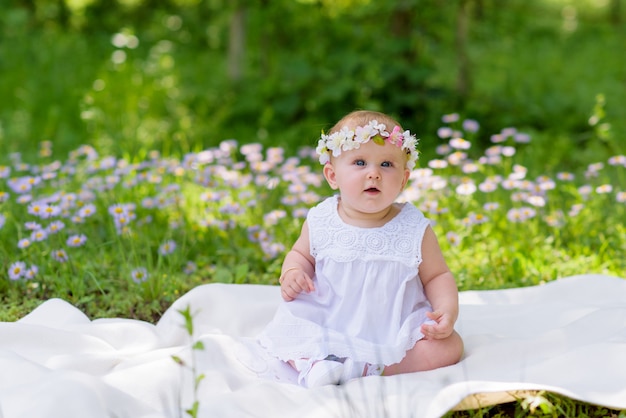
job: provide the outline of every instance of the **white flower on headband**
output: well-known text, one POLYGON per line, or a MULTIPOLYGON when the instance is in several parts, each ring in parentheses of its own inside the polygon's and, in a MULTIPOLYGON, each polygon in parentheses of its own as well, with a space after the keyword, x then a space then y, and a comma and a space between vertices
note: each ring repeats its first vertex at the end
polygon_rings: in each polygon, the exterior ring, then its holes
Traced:
POLYGON ((400 126, 395 126, 391 133, 387 131, 385 124, 379 124, 377 120, 371 120, 367 125, 357 127, 354 131, 345 127, 340 130, 329 135, 322 134, 316 149, 321 165, 330 162, 331 152, 334 157, 338 156, 344 151, 348 151, 358 149, 360 145, 372 140, 378 145, 382 145, 386 142, 402 148, 408 155, 406 166, 409 170, 413 169, 418 158, 417 145, 419 140, 407 130, 402 132, 400 126))

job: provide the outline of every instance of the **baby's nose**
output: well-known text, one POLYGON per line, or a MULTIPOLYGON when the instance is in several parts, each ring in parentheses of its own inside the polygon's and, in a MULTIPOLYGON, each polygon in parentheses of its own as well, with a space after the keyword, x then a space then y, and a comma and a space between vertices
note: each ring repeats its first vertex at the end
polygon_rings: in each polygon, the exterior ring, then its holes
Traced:
POLYGON ((373 179, 379 179, 380 177, 380 173, 378 169, 376 168, 372 168, 374 169, 369 170, 368 174, 368 178, 373 179))

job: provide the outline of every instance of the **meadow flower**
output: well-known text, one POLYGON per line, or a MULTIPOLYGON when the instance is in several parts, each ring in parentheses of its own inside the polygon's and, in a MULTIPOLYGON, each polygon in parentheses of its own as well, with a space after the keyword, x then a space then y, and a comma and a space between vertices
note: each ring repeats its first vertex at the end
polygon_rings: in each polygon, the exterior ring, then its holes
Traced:
POLYGON ((493 156, 484 156, 480 157, 478 161, 480 164, 487 165, 497 166, 498 165, 502 162, 502 159, 500 155, 495 155, 493 156))
POLYGON ((618 156, 613 156, 608 159, 608 164, 613 166, 617 165, 621 165, 625 167, 626 167, 626 156, 624 155, 616 155, 618 156))
POLYGON ((458 113, 452 113, 450 114, 446 114, 442 116, 442 121, 445 123, 452 123, 457 122, 460 118, 458 113))
POLYGON ((257 155, 261 154, 263 149, 263 145, 260 143, 249 143, 247 144, 243 144, 240 148, 240 152, 245 156, 253 155, 257 155))
POLYGON ((462 165, 462 171, 463 173, 468 174, 474 173, 479 171, 479 168, 477 164, 472 162, 467 162, 462 165))
POLYGON ((507 213, 507 219, 512 222, 523 222, 536 216, 536 211, 529 207, 522 207, 520 208, 514 208, 510 209, 507 213))
POLYGON ((460 195, 464 195, 465 196, 473 194, 477 189, 476 185, 473 182, 469 181, 461 184, 456 187, 456 193, 460 195))
POLYGON ((524 179, 526 177, 528 170, 527 168, 519 164, 514 164, 513 167, 513 171, 510 175, 509 173, 509 178, 520 180, 524 179))
POLYGON ((626 202, 626 192, 622 191, 621 191, 616 194, 616 201, 622 203, 626 202))
POLYGON ((552 190, 556 188, 556 184, 554 180, 547 178, 540 178, 542 179, 538 179, 538 185, 541 190, 544 191, 548 190, 552 190))
POLYGON ((266 231, 262 229, 260 225, 253 225, 249 227, 248 228, 248 237, 249 241, 254 242, 260 242, 263 240, 267 239, 268 235, 266 231))
POLYGON ((274 242, 266 242, 261 242, 261 247, 264 252, 265 259, 274 259, 284 252, 285 248, 283 244, 274 242))
POLYGON ((558 177, 556 178, 562 181, 573 181, 575 178, 574 174, 569 172, 558 172, 556 176, 558 177))
POLYGON ((469 216, 473 225, 477 225, 485 223, 489 221, 489 217, 486 216, 480 213, 475 214, 473 213, 469 215, 469 216))
POLYGON ((69 247, 79 247, 85 244, 87 237, 83 234, 76 234, 68 237, 66 243, 69 247))
POLYGON ((16 201, 21 204, 25 204, 30 202, 32 199, 32 195, 28 194, 23 194, 18 197, 16 201))
POLYGON ((10 198, 10 194, 9 193, 4 191, 0 191, 0 203, 6 202, 10 198))
POLYGON ((115 217, 120 216, 124 216, 128 214, 132 207, 126 204, 115 204, 110 206, 109 206, 108 210, 109 214, 115 217))
POLYGON ((524 219, 530 219, 535 217, 536 215, 536 210, 532 208, 528 207, 522 207, 521 206, 520 211, 524 219))
POLYGON ((527 192, 519 191, 511 194, 510 197, 511 201, 516 202, 520 202, 528 200, 526 199, 531 195, 527 192))
POLYGON ((307 215, 309 210, 307 209, 309 208, 296 208, 291 213, 293 217, 297 219, 301 219, 306 218, 307 215))
POLYGON ((547 215, 544 217, 544 221, 550 226, 556 228, 561 227, 565 224, 564 223, 563 217, 564 218, 562 211, 558 211, 553 214, 547 215))
POLYGON ((506 137, 500 134, 494 134, 490 136, 490 141, 493 143, 501 143, 505 141, 506 141, 506 137))
POLYGON ((512 137, 513 136, 517 133, 517 129, 513 127, 505 127, 507 128, 503 128, 500 133, 504 138, 512 137))
POLYGON ((24 224, 25 229, 28 230, 32 231, 35 230, 42 229, 42 225, 38 223, 33 221, 29 221, 24 224))
POLYGON ((446 160, 440 159, 433 159, 428 162, 428 166, 431 168, 436 169, 446 168, 448 166, 448 162, 446 160))
POLYGON ((94 204, 90 203, 88 203, 80 208, 77 213, 78 216, 83 219, 91 216, 95 214, 96 212, 96 208, 94 204))
POLYGON ((498 184, 495 182, 487 180, 486 180, 482 182, 481 182, 478 187, 481 192, 486 193, 495 192, 493 191, 497 190, 498 184))
POLYGON ((521 211, 517 208, 511 208, 507 213, 507 219, 512 222, 522 222, 525 220, 523 216, 521 211))
POLYGON ((529 134, 518 132, 513 135, 513 138, 514 142, 519 143, 529 143, 531 140, 531 138, 529 134))
MULTIPOLYGON (((141 203, 141 207, 148 209, 155 208, 156 206, 156 202, 154 198, 150 197, 146 197, 142 199, 141 203)), ((201 198, 202 200, 202 196, 200 196, 201 198)))
POLYGON ((13 263, 9 266, 8 272, 9 278, 12 280, 17 280, 21 278, 25 273, 26 269, 26 265, 23 261, 18 261, 13 263))
POLYGON ((268 226, 272 226, 277 224, 279 220, 284 218, 285 216, 286 218, 286 213, 284 210, 280 210, 276 209, 278 210, 273 210, 269 212, 263 217, 265 225, 268 226))
POLYGON ((465 227, 470 227, 472 224, 472 219, 468 216, 467 216, 461 219, 461 225, 465 227))
POLYGON ((601 162, 596 162, 598 163, 593 163, 588 165, 587 169, 588 171, 597 172, 603 169, 604 168, 604 164, 601 162))
POLYGON ((38 202, 34 202, 29 205, 27 210, 29 214, 40 217, 41 217, 45 216, 43 215, 45 210, 46 204, 42 204, 38 202))
POLYGON ((526 200, 526 202, 536 207, 544 207, 546 203, 546 201, 544 197, 537 195, 530 195, 526 200))
POLYGON ((517 189, 518 185, 520 184, 519 180, 509 178, 505 180, 503 180, 500 184, 504 190, 510 190, 517 189))
POLYGON ((453 246, 457 246, 460 244, 460 240, 459 235, 452 231, 448 231, 446 234, 446 238, 451 245, 453 246))
POLYGON ((53 234, 58 232, 63 229, 66 225, 61 221, 57 220, 52 222, 46 227, 46 231, 50 234, 53 234))
POLYGON ((483 209, 487 211, 492 211, 497 210, 500 206, 500 204, 496 202, 488 202, 483 205, 483 209))
POLYGON ((23 238, 19 240, 17 245, 19 249, 24 249, 30 246, 31 245, 31 241, 30 240, 26 238, 23 238))
POLYGON ((498 145, 488 147, 485 151, 485 155, 489 157, 493 157, 498 156, 502 154, 502 146, 498 145))
POLYGON ((56 249, 58 250, 53 250, 51 253, 52 258, 57 261, 61 263, 68 261, 68 256, 65 250, 61 249, 56 249))
POLYGON ((440 127, 437 131, 437 136, 442 139, 448 138, 452 136, 453 130, 449 127, 440 127))
POLYGON ((239 215, 244 214, 245 210, 239 203, 235 202, 224 202, 219 208, 220 213, 227 215, 239 215))
POLYGON ((516 150, 514 147, 510 146, 503 146, 501 150, 501 154, 506 157, 511 157, 516 154, 516 150))
POLYGON ((40 242, 46 239, 48 235, 45 229, 38 229, 31 232, 31 241, 35 242, 36 241, 40 242))
POLYGON ((569 213, 567 214, 571 217, 573 217, 579 214, 580 212, 584 207, 584 205, 582 204, 574 204, 570 209, 569 213))
POLYGON ((307 186, 301 183, 293 183, 289 185, 288 188, 289 193, 296 194, 302 193, 303 192, 307 190, 307 186))
POLYGON ((6 221, 6 217, 2 214, 0 214, 0 230, 3 227, 6 221))
POLYGON ((32 188, 32 184, 29 183, 29 182, 22 178, 12 178, 7 181, 7 184, 15 193, 22 194, 30 192, 32 188))
POLYGON ((184 274, 190 275, 197 271, 197 264, 192 261, 187 261, 183 269, 184 274))
MULTIPOLYGON (((292 206, 298 204, 300 201, 298 195, 290 194, 291 195, 286 195, 280 198, 281 203, 287 206, 292 206)), ((247 206, 252 208, 256 206, 257 205, 257 201, 253 199, 248 202, 247 206)))
POLYGON ((439 155, 446 155, 450 153, 452 149, 448 144, 443 144, 436 147, 436 153, 439 155))
POLYGON ((470 119, 465 119, 462 124, 463 129, 468 132, 474 133, 478 131, 480 126, 478 122, 476 120, 470 119))
POLYGON ((459 151, 457 151, 452 153, 447 156, 448 162, 452 165, 457 166, 461 164, 467 157, 466 153, 459 151))
POLYGON ((449 141, 450 146, 455 149, 459 149, 466 150, 470 148, 472 144, 468 141, 462 138, 454 138, 449 141))
POLYGON ((585 198, 591 193, 592 189, 593 188, 589 185, 583 185, 578 188, 578 193, 584 198, 585 198))
POLYGON ((613 191, 613 188, 611 184, 603 184, 595 188, 596 193, 601 194, 605 194, 609 193, 613 191))
POLYGON ((35 265, 31 265, 24 273, 24 278, 27 280, 33 279, 38 273, 38 267, 35 265))
POLYGON ((146 281, 147 280, 149 276, 146 268, 142 267, 139 267, 133 270, 132 269, 131 276, 132 280, 136 283, 139 284, 146 281))
POLYGON ((170 254, 173 253, 176 248, 176 244, 175 241, 171 240, 166 240, 166 241, 162 243, 159 247, 159 254, 165 256, 170 254))
POLYGON ((9 178, 11 171, 11 167, 7 166, 0 166, 0 178, 9 178))
POLYGON ((41 217, 45 219, 58 216, 61 212, 61 210, 59 206, 55 205, 46 205, 43 209, 43 213, 41 217))

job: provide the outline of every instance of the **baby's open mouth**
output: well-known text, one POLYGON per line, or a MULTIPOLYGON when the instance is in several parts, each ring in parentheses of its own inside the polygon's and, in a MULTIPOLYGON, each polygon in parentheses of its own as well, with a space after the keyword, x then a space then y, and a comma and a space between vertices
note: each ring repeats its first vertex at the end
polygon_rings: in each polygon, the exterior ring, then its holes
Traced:
POLYGON ((367 192, 377 192, 380 190, 376 189, 378 188, 372 187, 365 190, 367 192))

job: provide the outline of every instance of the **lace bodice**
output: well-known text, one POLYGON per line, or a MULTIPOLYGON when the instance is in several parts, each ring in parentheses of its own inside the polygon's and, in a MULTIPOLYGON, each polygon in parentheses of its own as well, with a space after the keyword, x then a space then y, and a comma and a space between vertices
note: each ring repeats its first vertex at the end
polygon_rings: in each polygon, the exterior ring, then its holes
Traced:
POLYGON ((363 228, 346 224, 340 217, 338 213, 338 196, 333 196, 310 210, 307 220, 310 232, 310 248, 311 254, 315 259, 322 258, 328 258, 340 262, 347 262, 359 259, 366 260, 378 260, 382 259, 395 262, 400 262, 411 267, 418 267, 422 260, 421 251, 423 232, 430 222, 417 208, 409 204, 403 204, 399 213, 391 220, 381 227, 373 228, 363 228))

